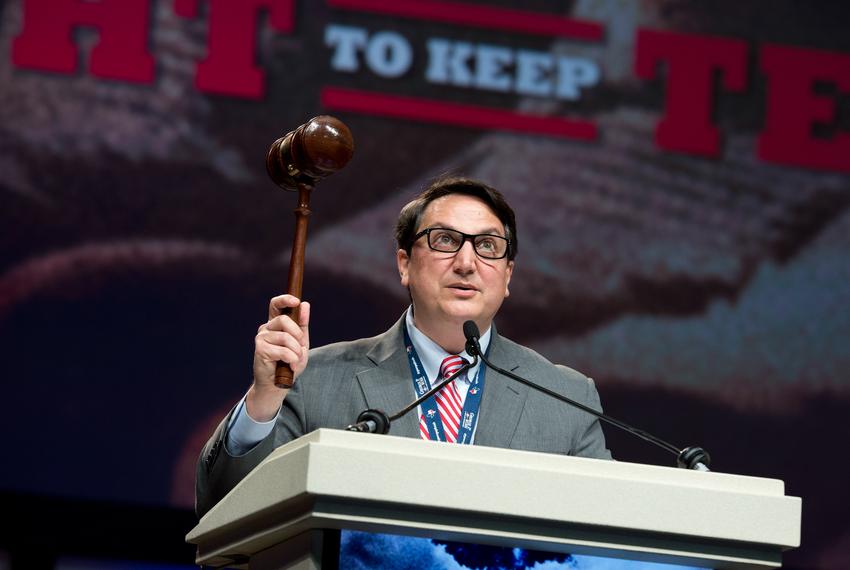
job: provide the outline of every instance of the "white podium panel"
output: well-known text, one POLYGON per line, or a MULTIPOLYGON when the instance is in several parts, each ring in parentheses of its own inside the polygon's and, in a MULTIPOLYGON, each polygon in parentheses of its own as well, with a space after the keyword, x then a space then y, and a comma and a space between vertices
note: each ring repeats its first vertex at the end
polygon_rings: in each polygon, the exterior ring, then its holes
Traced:
POLYGON ((419 536, 457 541, 721 568, 765 568, 781 566, 781 552, 800 545, 801 499, 784 495, 784 482, 777 480, 474 446, 463 446, 381 435, 319 430, 277 449, 205 516, 186 538, 198 547, 197 563, 211 565, 287 567, 259 562, 278 552, 274 559, 304 559, 294 551, 313 550, 313 562, 300 562, 291 567, 315 567, 320 556, 316 529, 349 529, 419 536))

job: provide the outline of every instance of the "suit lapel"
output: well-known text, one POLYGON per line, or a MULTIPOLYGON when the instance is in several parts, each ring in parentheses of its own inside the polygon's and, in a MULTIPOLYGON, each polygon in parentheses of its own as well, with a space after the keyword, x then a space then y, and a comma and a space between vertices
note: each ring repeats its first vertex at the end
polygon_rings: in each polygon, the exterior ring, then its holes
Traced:
MULTIPOLYGON (((356 376, 364 395, 369 408, 381 410, 388 414, 396 413, 415 399, 410 370, 403 339, 404 315, 392 328, 378 337, 372 349, 368 351, 367 356, 376 366, 360 372, 356 376)), ((417 412, 413 410, 393 423, 389 434, 406 437, 419 437, 417 412)))
MULTIPOLYGON (((367 356, 376 366, 359 372, 356 376, 369 408, 379 409, 388 414, 396 413, 415 399, 410 370, 403 339, 404 314, 391 329, 379 336, 367 356)), ((515 432, 527 399, 529 388, 503 375, 488 369, 486 373, 485 387, 481 405, 481 412, 475 436, 475 444, 496 447, 508 448, 515 432)), ((515 373, 519 366, 517 359, 498 335, 494 326, 489 358, 493 364, 515 373)), ((419 438, 419 425, 416 409, 392 423, 390 435, 419 438)))
MULTIPOLYGON (((486 375, 484 392, 482 397, 481 412, 474 440, 475 444, 496 447, 509 448, 527 399, 529 388, 488 368, 486 375)), ((516 358, 512 357, 494 327, 491 343, 489 359, 496 366, 514 372, 519 368, 516 358)))

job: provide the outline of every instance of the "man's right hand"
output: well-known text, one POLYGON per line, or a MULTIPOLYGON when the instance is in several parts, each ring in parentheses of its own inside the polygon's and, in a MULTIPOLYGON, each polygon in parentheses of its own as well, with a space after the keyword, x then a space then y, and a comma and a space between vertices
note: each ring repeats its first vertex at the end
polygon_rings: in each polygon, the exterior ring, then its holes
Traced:
POLYGON ((253 368, 254 376, 253 383, 246 397, 247 412, 252 419, 259 422, 269 421, 275 417, 289 389, 277 387, 274 382, 277 362, 281 361, 291 365, 295 380, 305 368, 308 360, 310 304, 306 302, 301 303, 299 299, 287 294, 272 298, 269 305, 269 320, 259 327, 255 340, 254 364, 253 368), (284 310, 298 307, 300 303, 299 319, 297 323, 287 315, 283 315, 284 310))

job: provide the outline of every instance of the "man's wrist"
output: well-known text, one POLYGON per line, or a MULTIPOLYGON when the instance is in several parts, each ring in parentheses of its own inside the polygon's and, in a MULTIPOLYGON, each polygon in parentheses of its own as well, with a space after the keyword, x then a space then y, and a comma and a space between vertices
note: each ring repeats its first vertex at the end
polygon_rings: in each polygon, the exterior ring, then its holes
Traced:
POLYGON ((230 455, 236 457, 246 454, 265 438, 273 431, 276 417, 266 422, 257 422, 247 414, 247 394, 239 403, 231 418, 227 431, 225 447, 230 455))
POLYGON ((250 418, 257 422, 267 422, 275 418, 289 389, 285 388, 279 388, 275 386, 258 386, 254 384, 249 388, 246 398, 246 412, 250 418))

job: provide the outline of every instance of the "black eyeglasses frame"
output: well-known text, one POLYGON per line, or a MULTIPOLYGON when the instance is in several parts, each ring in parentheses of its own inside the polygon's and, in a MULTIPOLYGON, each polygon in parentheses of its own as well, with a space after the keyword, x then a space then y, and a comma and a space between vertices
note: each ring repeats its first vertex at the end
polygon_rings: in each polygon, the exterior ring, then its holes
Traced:
POLYGON ((452 228, 434 227, 424 229, 413 236, 411 244, 415 243, 420 237, 428 235, 427 243, 430 250, 442 253, 456 253, 461 250, 464 244, 469 240, 472 245, 473 250, 481 259, 494 260, 503 259, 509 255, 511 247, 511 241, 509 238, 495 234, 468 234, 452 228), (458 248, 452 251, 448 251, 437 249, 431 244, 430 233, 437 230, 449 231, 461 235, 463 239, 460 242, 458 248), (481 237, 491 237, 503 240, 507 243, 503 254, 498 257, 488 257, 481 254, 475 247, 475 239, 481 237))

